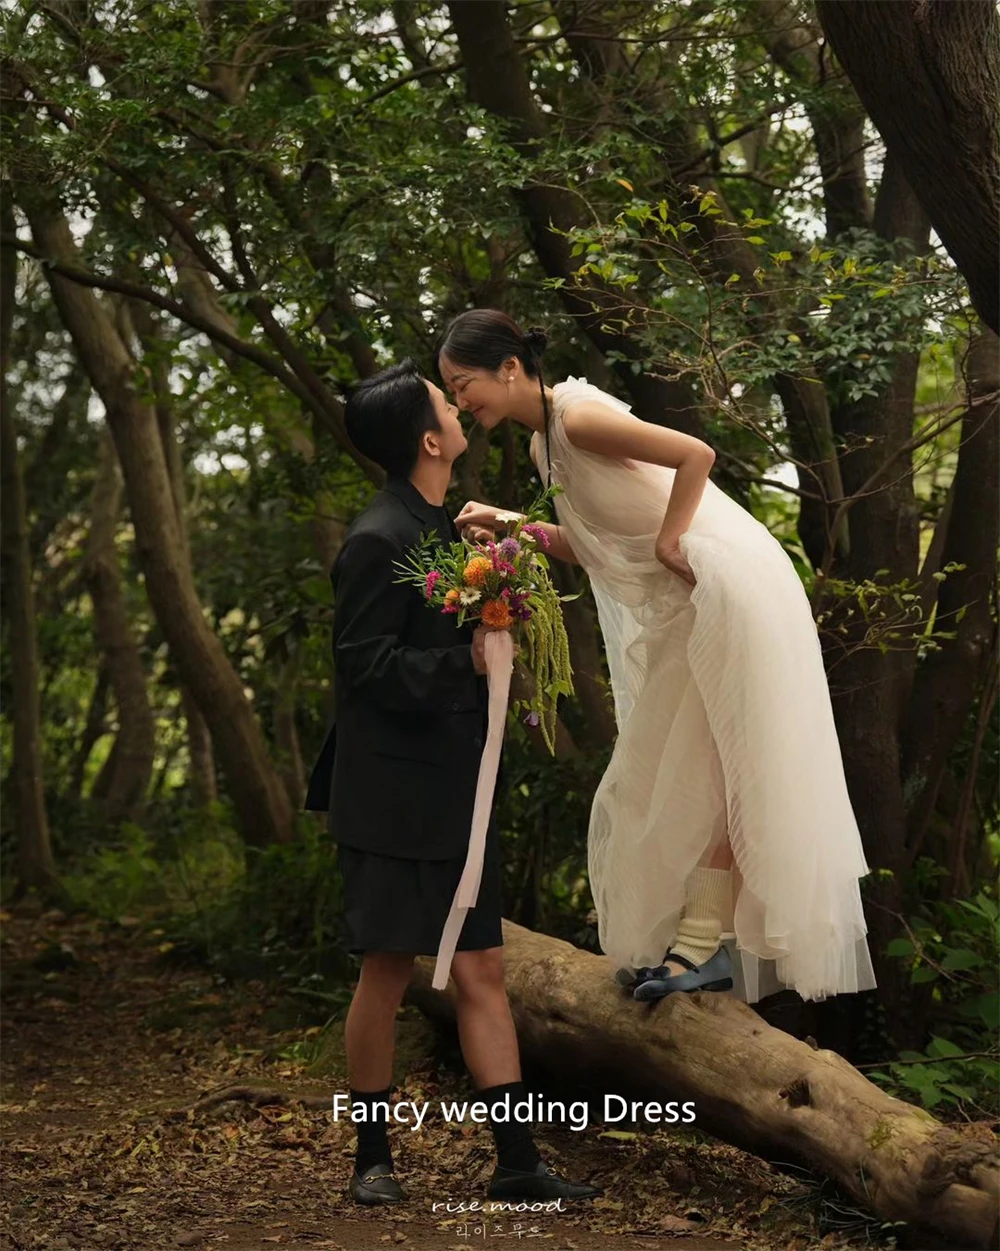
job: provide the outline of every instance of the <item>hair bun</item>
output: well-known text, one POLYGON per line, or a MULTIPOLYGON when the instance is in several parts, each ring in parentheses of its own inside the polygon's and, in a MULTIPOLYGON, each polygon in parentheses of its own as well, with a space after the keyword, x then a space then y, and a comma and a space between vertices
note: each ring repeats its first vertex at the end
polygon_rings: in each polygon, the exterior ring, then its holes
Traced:
POLYGON ((524 334, 524 343, 530 351, 536 358, 540 358, 548 344, 548 335, 542 328, 535 326, 527 329, 524 334))

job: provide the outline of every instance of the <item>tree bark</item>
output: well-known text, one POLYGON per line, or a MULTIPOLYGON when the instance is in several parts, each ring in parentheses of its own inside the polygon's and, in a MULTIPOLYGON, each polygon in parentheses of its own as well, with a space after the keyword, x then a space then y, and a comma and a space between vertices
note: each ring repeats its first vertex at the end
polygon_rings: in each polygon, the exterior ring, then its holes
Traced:
MULTIPOLYGON (((504 921, 505 981, 524 1060, 554 1075, 571 1072, 582 1087, 628 1099, 694 1101, 698 1127, 755 1154, 786 1161, 790 1154, 831 1177, 846 1193, 887 1221, 906 1221, 969 1249, 996 1246, 1000 1174, 991 1132, 980 1137, 940 1123, 923 1110, 886 1095, 835 1052, 813 1048, 772 1027, 746 1005, 724 993, 677 994, 646 1007, 622 996, 603 958, 504 921)), ((418 959, 408 998, 434 1019, 452 1021, 456 1012, 453 983, 443 993, 430 989, 433 960, 418 959)))
POLYGON ((115 538, 122 500, 122 484, 113 442, 107 429, 101 440, 98 468, 91 502, 91 524, 84 574, 93 604, 95 639, 109 674, 118 709, 117 741, 108 762, 113 761, 102 806, 106 817, 112 823, 136 819, 143 810, 153 772, 155 745, 155 720, 149 701, 143 662, 131 627, 123 591, 115 538))
MULTIPOLYGON (((293 838, 292 810, 286 793, 268 755, 266 745, 239 679, 205 620, 179 533, 172 491, 154 410, 138 397, 132 377, 134 365, 105 311, 91 290, 49 268, 46 273, 57 307, 106 410, 124 476, 135 531, 137 552, 151 604, 177 663, 183 681, 189 685, 210 728, 233 797, 245 841, 260 846, 293 838)), ((77 251, 66 220, 59 211, 40 199, 27 198, 26 208, 35 240, 46 254, 73 265, 77 251)))
POLYGON ((888 148, 899 159, 907 179, 952 258, 968 282, 974 307, 986 325, 1000 334, 1000 230, 1000 21, 991 0, 866 0, 862 5, 846 0, 817 0, 817 10, 829 41, 888 148))
MULTIPOLYGON (((52 852, 43 783, 42 739, 34 597, 26 505, 15 422, 7 388, 17 271, 16 253, 9 246, 0 248, 0 519, 3 528, 0 543, 12 664, 13 769, 16 795, 18 877, 20 889, 34 889, 45 895, 59 895, 60 888, 52 852)), ((5 234, 14 230, 13 210, 8 198, 1 211, 5 234)))

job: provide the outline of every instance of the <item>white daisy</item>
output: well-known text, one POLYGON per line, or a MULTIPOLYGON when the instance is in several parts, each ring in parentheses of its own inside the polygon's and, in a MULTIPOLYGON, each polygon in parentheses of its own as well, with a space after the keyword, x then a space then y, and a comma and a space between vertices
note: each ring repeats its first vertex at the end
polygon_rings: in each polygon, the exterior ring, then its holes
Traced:
POLYGON ((475 604, 481 599, 481 591, 473 589, 463 589, 460 594, 460 599, 462 606, 467 607, 475 604))

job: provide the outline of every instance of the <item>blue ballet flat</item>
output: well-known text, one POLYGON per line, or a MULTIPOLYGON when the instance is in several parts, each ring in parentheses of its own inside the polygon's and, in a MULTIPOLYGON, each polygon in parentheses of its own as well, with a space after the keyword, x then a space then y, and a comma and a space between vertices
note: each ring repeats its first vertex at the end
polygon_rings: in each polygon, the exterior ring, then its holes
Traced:
POLYGON ((623 967, 618 969, 615 975, 615 982, 624 989, 631 989, 657 975, 662 972, 662 968, 657 968, 649 966, 642 966, 637 968, 623 967))
POLYGON ((716 953, 701 965, 696 965, 681 955, 668 951, 666 958, 684 966, 687 971, 671 974, 666 965, 652 971, 652 975, 639 982, 633 993, 633 998, 638 1001, 652 1001, 676 992, 690 992, 698 990, 722 991, 732 989, 733 985, 731 956, 725 947, 720 947, 716 953))

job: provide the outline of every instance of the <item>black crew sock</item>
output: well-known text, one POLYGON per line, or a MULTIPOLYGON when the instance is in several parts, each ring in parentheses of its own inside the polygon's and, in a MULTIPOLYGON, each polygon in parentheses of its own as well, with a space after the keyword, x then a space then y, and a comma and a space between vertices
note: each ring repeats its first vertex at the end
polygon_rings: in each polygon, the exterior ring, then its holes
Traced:
POLYGON ((494 1120, 491 1110, 490 1123, 495 1141, 499 1165, 506 1169, 529 1172, 534 1170, 541 1158, 533 1139, 530 1125, 514 1120, 514 1109, 517 1103, 525 1101, 528 1097, 522 1080, 479 1090, 477 1100, 485 1103, 490 1110, 495 1102, 503 1103, 507 1095, 510 1113, 508 1120, 494 1120))
POLYGON ((391 1091, 391 1087, 381 1091, 365 1092, 350 1089, 352 1110, 363 1105, 366 1110, 366 1118, 356 1122, 357 1140, 355 1171, 360 1176, 377 1164, 386 1164, 392 1168, 392 1157, 387 1134, 387 1114, 391 1091), (374 1108, 379 1102, 387 1106, 379 1109, 374 1108))

